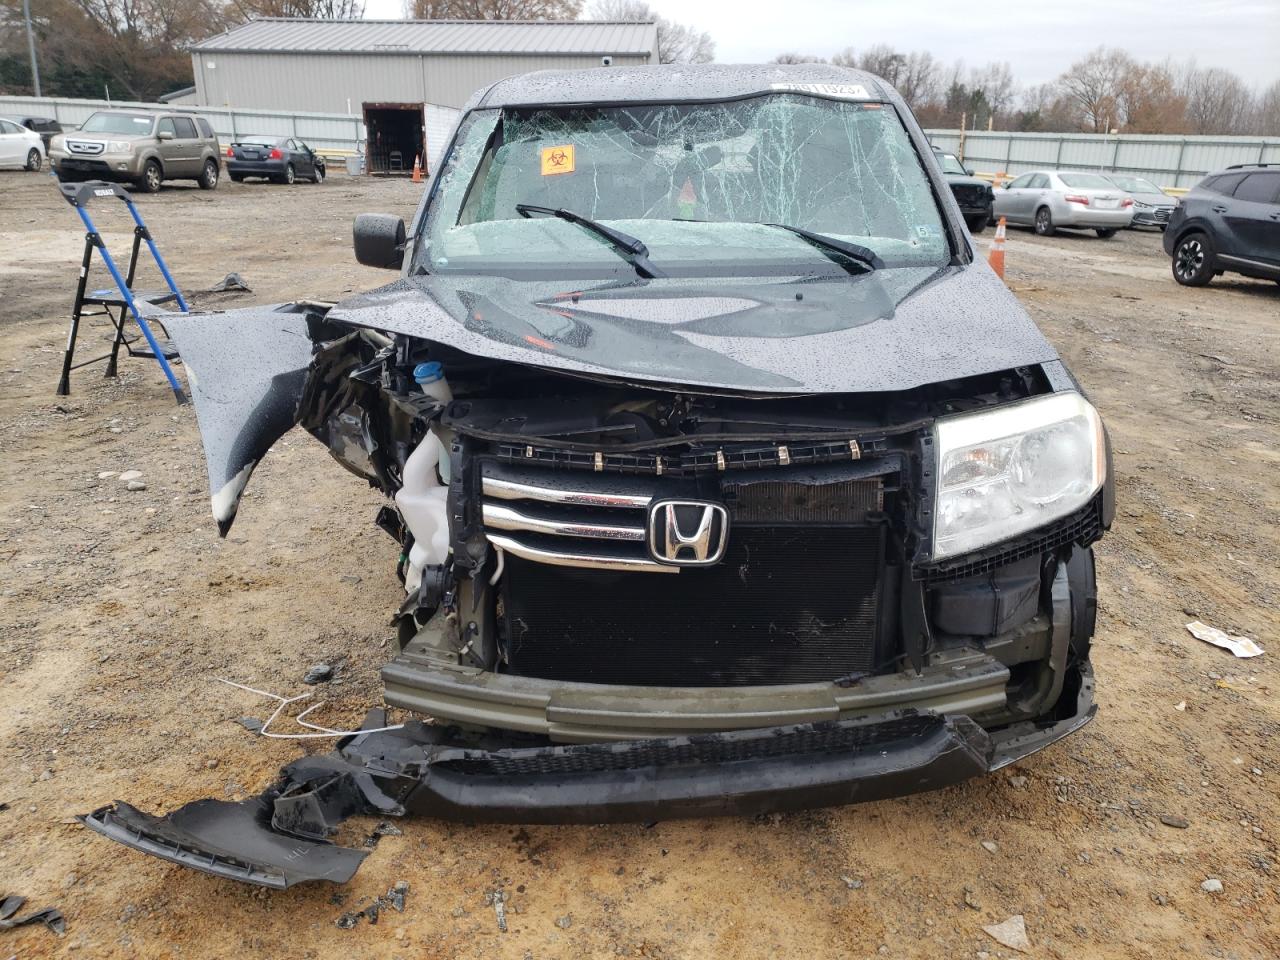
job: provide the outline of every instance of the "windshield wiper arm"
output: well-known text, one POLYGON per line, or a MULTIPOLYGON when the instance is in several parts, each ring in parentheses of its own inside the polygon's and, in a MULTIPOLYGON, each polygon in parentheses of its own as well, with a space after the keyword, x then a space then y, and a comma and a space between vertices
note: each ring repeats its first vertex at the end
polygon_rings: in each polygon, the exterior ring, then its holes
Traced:
POLYGON ((630 263, 639 275, 648 278, 662 278, 666 275, 649 261, 649 251, 645 244, 639 239, 569 210, 523 203, 517 203, 514 208, 522 217, 529 218, 531 214, 542 214, 555 217, 580 226, 608 241, 614 250, 630 263))
POLYGON ((870 248, 854 243, 810 231, 803 228, 777 223, 767 223, 766 226, 782 229, 797 235, 811 244, 825 251, 835 253, 862 266, 866 272, 884 268, 884 261, 870 248))

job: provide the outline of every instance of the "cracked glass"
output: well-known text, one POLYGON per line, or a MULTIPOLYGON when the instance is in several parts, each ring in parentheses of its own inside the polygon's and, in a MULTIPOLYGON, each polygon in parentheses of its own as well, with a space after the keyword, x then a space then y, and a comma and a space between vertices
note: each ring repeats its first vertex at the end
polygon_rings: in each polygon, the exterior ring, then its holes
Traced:
POLYGON ((581 226, 548 216, 521 217, 517 203, 565 209, 641 239, 652 262, 669 275, 839 275, 843 267, 805 240, 767 224, 784 224, 869 247, 888 267, 944 265, 950 252, 941 214, 919 158, 896 112, 886 103, 835 100, 789 93, 710 103, 474 111, 463 123, 427 213, 425 242, 419 246, 418 265, 430 273, 465 272, 551 276, 570 267, 575 274, 632 277, 635 271, 606 241, 581 226))

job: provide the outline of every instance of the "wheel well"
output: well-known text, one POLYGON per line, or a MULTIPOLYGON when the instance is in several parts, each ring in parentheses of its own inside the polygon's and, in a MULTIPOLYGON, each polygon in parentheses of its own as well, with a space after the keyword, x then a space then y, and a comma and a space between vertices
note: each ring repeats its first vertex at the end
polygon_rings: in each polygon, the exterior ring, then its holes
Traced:
POLYGON ((164 171, 164 163, 157 154, 144 158, 141 169, 145 171, 145 169, 148 163, 154 162, 160 169, 163 177, 164 171))

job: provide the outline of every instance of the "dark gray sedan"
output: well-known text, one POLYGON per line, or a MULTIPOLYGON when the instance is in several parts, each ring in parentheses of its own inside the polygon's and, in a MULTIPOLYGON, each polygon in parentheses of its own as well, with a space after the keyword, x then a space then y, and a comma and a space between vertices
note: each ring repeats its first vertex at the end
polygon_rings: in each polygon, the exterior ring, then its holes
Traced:
POLYGON ((317 184, 323 182, 326 172, 324 159, 303 142, 297 139, 265 136, 242 137, 229 145, 226 152, 225 166, 232 181, 241 182, 250 177, 263 178, 277 183, 292 184, 298 179, 305 179, 317 184))

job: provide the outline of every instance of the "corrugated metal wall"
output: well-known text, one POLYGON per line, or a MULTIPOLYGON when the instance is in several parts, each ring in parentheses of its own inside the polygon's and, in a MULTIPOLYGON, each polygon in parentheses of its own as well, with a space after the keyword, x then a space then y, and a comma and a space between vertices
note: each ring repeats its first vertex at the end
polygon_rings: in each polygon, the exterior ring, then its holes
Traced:
MULTIPOLYGON (((360 112, 363 102, 428 102, 460 108, 476 89, 500 79, 538 69, 569 69, 600 68, 600 56, 551 55, 290 54, 205 52, 192 53, 199 103, 208 105, 327 112, 360 112)), ((615 56, 615 65, 641 65, 649 61, 643 56, 615 56)))
MULTIPOLYGON (((1097 170, 1143 176, 1165 187, 1191 187, 1209 172, 1237 163, 1280 162, 1280 137, 1236 137, 1078 134, 1046 134, 967 131, 964 140, 964 163, 979 172, 1016 174, 1040 168, 1097 170)), ((959 155, 961 133, 956 130, 927 130, 927 135, 935 146, 959 155)))
MULTIPOLYGON (((207 117, 224 145, 237 137, 250 134, 298 137, 317 150, 363 151, 365 134, 362 116, 255 109, 250 110, 207 107, 190 108, 183 106, 181 110, 207 117)), ((50 98, 0 96, 0 115, 26 115, 51 117, 68 127, 78 126, 94 112, 105 109, 173 110, 168 104, 50 98)), ((455 108, 428 103, 425 108, 427 166, 433 169, 460 112, 455 108)))

